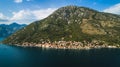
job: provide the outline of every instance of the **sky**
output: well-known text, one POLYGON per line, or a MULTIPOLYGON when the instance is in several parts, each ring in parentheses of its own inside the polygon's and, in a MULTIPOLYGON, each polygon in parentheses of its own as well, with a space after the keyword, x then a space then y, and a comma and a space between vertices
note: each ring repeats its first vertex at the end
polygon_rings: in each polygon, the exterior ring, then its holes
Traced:
POLYGON ((61 7, 67 6, 69 5, 73 5, 86 7, 94 9, 98 11, 103 12, 112 13, 120 15, 120 0, 0 0, 0 24, 10 24, 14 22, 21 24, 29 24, 37 20, 40 20, 45 18, 51 14, 56 10, 61 7))

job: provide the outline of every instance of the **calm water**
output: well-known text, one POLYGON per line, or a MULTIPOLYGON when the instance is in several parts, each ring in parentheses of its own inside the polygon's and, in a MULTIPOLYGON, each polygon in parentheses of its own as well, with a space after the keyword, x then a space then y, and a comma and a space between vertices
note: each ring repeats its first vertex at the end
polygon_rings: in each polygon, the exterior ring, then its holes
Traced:
POLYGON ((0 44, 0 67, 120 67, 120 49, 100 49, 84 50, 60 50, 50 49, 34 48, 25 48, 13 46, 3 45, 5 44, 0 44))

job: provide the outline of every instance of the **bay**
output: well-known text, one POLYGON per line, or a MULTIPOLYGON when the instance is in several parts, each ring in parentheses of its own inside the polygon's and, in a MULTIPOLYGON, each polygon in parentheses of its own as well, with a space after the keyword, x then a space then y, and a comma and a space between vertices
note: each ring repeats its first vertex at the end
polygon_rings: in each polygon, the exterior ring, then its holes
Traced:
POLYGON ((48 49, 28 47, 26 48, 22 47, 12 46, 4 44, 0 44, 0 67, 120 67, 120 49, 99 49, 83 50, 71 50, 65 49, 67 50, 59 49, 48 49))

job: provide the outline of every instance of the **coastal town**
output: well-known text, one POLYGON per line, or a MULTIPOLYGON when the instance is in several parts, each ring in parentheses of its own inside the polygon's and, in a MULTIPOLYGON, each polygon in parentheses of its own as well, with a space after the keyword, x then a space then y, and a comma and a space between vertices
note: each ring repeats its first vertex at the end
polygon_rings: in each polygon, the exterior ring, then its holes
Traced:
MULTIPOLYGON (((115 46, 106 44, 105 43, 96 41, 90 42, 85 41, 81 42, 71 41, 56 41, 51 43, 50 41, 48 42, 44 42, 36 44, 37 43, 32 43, 24 42, 22 45, 22 46, 26 47, 30 46, 28 47, 36 47, 49 48, 62 49, 86 49, 99 48, 118 48, 119 46, 120 45, 115 46)), ((19 46, 19 45, 18 44, 18 46, 19 46)), ((20 46, 21 46, 21 45, 20 45, 20 46)))

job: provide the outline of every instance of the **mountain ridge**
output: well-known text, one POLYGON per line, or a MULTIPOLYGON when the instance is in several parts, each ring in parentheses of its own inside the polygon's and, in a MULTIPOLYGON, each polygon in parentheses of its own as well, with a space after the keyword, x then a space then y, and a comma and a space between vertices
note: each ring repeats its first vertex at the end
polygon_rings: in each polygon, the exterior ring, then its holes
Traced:
POLYGON ((0 24, 0 37, 4 38, 2 37, 8 37, 9 36, 18 30, 21 29, 27 25, 23 24, 18 24, 14 22, 15 23, 7 24, 0 24))
POLYGON ((120 15, 111 14, 109 13, 99 12, 95 10, 84 7, 72 6, 67 6, 59 9, 54 12, 46 18, 40 21, 35 21, 37 22, 32 23, 23 29, 17 32, 5 40, 4 39, 3 43, 12 44, 17 44, 21 45, 25 42, 31 43, 40 43, 50 41, 50 42, 61 41, 78 41, 83 42, 85 39, 87 42, 91 42, 95 40, 106 43, 109 45, 120 45, 120 15))

